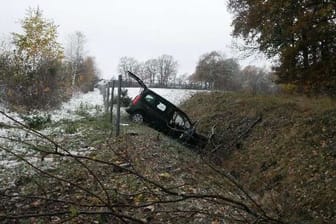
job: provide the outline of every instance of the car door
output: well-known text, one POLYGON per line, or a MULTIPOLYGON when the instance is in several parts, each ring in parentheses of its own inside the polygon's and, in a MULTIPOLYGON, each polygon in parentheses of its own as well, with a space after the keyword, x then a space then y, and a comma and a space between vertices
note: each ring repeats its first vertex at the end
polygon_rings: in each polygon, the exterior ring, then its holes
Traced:
POLYGON ((144 103, 144 105, 147 117, 149 122, 161 127, 165 126, 166 124, 166 119, 165 119, 168 107, 167 103, 163 100, 157 95, 151 92, 150 92, 146 94, 145 94, 143 99, 144 103))
POLYGON ((137 81, 140 86, 145 89, 147 89, 147 87, 141 79, 133 73, 129 71, 127 72, 130 77, 137 81))
POLYGON ((179 110, 175 110, 173 113, 171 118, 169 122, 169 125, 175 129, 183 131, 186 130, 190 129, 192 126, 192 125, 189 119, 186 114, 179 110))

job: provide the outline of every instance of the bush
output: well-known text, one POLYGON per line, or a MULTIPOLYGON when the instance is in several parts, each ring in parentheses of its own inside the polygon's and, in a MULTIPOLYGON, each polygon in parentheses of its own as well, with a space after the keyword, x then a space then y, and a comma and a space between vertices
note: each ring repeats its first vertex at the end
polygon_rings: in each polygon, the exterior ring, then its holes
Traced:
POLYGON ((85 117, 90 117, 90 113, 88 112, 91 108, 90 105, 86 104, 85 104, 81 102, 79 107, 77 108, 76 109, 75 113, 80 116, 85 117))
MULTIPOLYGON (((128 95, 128 91, 127 89, 123 89, 121 90, 120 103, 122 107, 126 107, 129 106, 132 100, 128 95)), ((113 100, 113 104, 117 104, 117 96, 115 96, 113 100)))
POLYGON ((49 114, 45 114, 43 115, 33 115, 21 116, 21 117, 24 121, 25 124, 30 128, 39 130, 43 128, 49 123, 51 123, 51 115, 49 114))
POLYGON ((78 127, 75 122, 71 121, 69 121, 68 123, 67 121, 64 131, 66 134, 73 134, 77 132, 78 131, 78 127))
POLYGON ((31 8, 27 11, 27 16, 20 21, 22 29, 22 33, 12 33, 10 42, 13 44, 0 44, 0 84, 7 86, 3 97, 9 105, 15 107, 19 106, 27 110, 42 109, 49 109, 57 106, 68 97, 67 95, 71 82, 71 77, 63 62, 63 49, 60 43, 57 42, 57 25, 43 17, 41 10, 38 8, 35 9, 31 8))
POLYGON ((291 94, 289 95, 295 94, 298 90, 298 89, 297 85, 293 84, 282 84, 281 86, 280 84, 281 91, 286 94, 291 94))
POLYGON ((1 93, 3 100, 14 108, 20 106, 26 110, 43 109, 48 109, 57 107, 65 100, 69 98, 71 94, 70 94, 66 78, 67 76, 65 69, 62 64, 56 61, 45 61, 37 70, 27 74, 23 68, 18 68, 20 65, 15 61, 9 62, 2 68, 3 72, 3 81, 6 88, 1 93))

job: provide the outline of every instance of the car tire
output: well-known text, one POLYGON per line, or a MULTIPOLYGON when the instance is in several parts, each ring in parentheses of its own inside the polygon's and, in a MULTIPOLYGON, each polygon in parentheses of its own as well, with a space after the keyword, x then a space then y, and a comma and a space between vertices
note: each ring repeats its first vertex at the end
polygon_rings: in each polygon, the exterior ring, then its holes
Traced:
POLYGON ((139 112, 135 112, 137 113, 132 114, 131 119, 134 123, 141 124, 144 122, 144 116, 139 112))

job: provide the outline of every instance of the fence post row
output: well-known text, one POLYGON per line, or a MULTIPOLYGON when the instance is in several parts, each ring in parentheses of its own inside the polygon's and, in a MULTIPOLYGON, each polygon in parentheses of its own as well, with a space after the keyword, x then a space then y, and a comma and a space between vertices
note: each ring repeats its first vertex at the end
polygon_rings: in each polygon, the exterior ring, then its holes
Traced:
POLYGON ((112 125, 111 130, 113 133, 113 128, 115 125, 116 129, 116 136, 119 136, 120 132, 120 109, 121 101, 120 103, 121 94, 121 90, 122 80, 121 76, 119 76, 118 85, 118 94, 116 98, 117 100, 117 115, 115 123, 113 123, 113 117, 114 97, 114 90, 116 86, 116 80, 113 80, 107 83, 104 89, 105 96, 104 98, 105 112, 110 115, 110 121, 112 125))

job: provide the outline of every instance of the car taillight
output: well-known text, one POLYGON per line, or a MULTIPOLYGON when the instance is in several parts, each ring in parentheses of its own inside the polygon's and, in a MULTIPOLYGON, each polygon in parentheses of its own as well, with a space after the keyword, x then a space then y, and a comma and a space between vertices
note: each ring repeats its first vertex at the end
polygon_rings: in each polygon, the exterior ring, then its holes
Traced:
POLYGON ((139 96, 136 96, 132 102, 132 105, 136 105, 141 98, 141 95, 137 95, 139 96))

